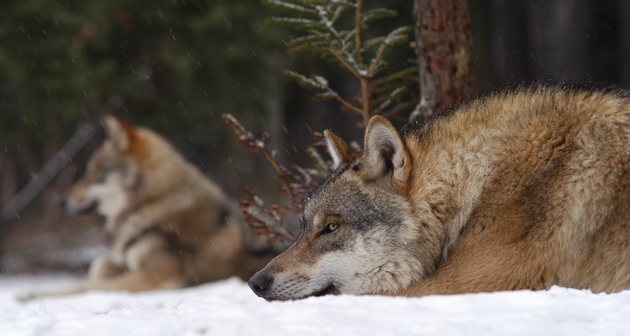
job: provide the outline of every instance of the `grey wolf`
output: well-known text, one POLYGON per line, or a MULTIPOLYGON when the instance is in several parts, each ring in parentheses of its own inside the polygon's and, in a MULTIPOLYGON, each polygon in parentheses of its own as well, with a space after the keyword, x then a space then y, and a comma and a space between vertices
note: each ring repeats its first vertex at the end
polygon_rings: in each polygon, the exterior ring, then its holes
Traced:
POLYGON ((257 295, 268 300, 288 300, 328 294, 377 294, 401 296, 414 296, 518 290, 543 290, 555 285, 610 293, 630 288, 630 94, 621 90, 594 90, 555 85, 537 85, 498 92, 461 104, 428 123, 408 126, 400 133, 384 117, 374 116, 367 125, 362 153, 355 152, 342 140, 327 130, 325 134, 335 168, 303 203, 301 231, 295 243, 250 279, 249 285, 257 295))
POLYGON ((101 147, 91 155, 84 175, 68 191, 63 202, 65 209, 72 213, 80 213, 94 209, 105 218, 104 227, 110 238, 109 255, 93 260, 89 269, 89 279, 70 288, 55 292, 25 294, 22 299, 44 296, 75 294, 90 290, 114 290, 141 291, 170 288, 179 288, 236 276, 246 279, 263 266, 278 252, 272 248, 266 248, 254 232, 248 228, 237 205, 213 182, 207 178, 194 166, 185 160, 171 144, 150 129, 132 127, 112 116, 106 116, 103 120, 107 136, 101 147))

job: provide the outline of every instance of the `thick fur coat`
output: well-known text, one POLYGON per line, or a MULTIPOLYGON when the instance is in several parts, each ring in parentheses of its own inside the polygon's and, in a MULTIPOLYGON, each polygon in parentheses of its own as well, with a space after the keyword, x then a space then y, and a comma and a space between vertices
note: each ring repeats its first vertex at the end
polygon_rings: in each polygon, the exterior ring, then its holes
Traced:
POLYGON ((622 90, 592 90, 542 85, 495 93, 463 104, 424 125, 410 125, 400 134, 384 117, 374 116, 367 127, 362 154, 355 152, 331 132, 325 132, 335 169, 304 203, 301 233, 295 244, 250 279, 250 287, 260 296, 269 300, 284 300, 331 293, 378 294, 409 296, 482 292, 524 289, 541 290, 556 285, 602 292, 615 292, 630 288, 630 95, 622 90))

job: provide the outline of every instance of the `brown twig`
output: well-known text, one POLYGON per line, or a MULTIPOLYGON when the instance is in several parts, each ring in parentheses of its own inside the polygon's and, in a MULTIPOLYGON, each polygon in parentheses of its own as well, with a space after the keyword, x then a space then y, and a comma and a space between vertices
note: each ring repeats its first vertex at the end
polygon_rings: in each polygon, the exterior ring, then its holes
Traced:
POLYGON ((256 139, 253 134, 245 129, 238 121, 235 117, 230 114, 223 114, 223 117, 227 124, 232 127, 238 138, 239 142, 253 153, 265 157, 279 177, 284 186, 285 190, 291 190, 283 176, 284 170, 275 160, 272 154, 266 149, 269 138, 269 134, 264 132, 261 140, 256 139))
POLYGON ((360 78, 362 75, 350 64, 348 62, 335 48, 331 47, 331 52, 344 66, 358 78, 360 78))
POLYGON ((265 157, 275 171, 281 183, 279 191, 289 198, 290 206, 274 205, 264 206, 262 200, 250 189, 246 190, 247 198, 239 203, 249 225, 260 234, 267 237, 268 242, 278 239, 288 242, 295 239, 292 233, 283 225, 282 218, 288 211, 297 214, 301 211, 301 204, 307 194, 315 185, 320 174, 317 170, 304 168, 297 165, 292 165, 288 168, 277 162, 272 154, 267 148, 269 135, 265 132, 261 140, 256 139, 254 135, 242 126, 234 116, 224 113, 223 117, 227 124, 231 126, 238 138, 239 142, 253 153, 265 157))
POLYGON ((408 102, 399 103, 396 105, 391 109, 385 113, 382 115, 389 119, 393 119, 396 115, 402 111, 411 109, 412 108, 417 104, 417 101, 413 100, 408 102))
POLYGON ((369 91, 369 79, 367 76, 360 73, 351 65, 345 60, 342 55, 338 53, 335 49, 331 47, 331 51, 334 56, 349 70, 359 79, 361 88, 361 103, 362 107, 359 108, 347 102, 340 97, 336 99, 346 107, 362 115, 363 119, 364 128, 371 116, 370 110, 369 91))
POLYGON ((275 240, 279 240, 285 243, 291 242, 295 240, 295 236, 290 231, 286 229, 282 223, 282 217, 289 209, 276 205, 265 207, 261 199, 250 189, 246 188, 245 190, 247 198, 238 203, 241 208, 247 222, 256 232, 259 235, 266 237, 266 243, 269 244, 275 240))
POLYGON ((362 22, 363 12, 362 13, 363 1, 361 0, 357 0, 356 6, 355 17, 355 46, 357 53, 357 61, 359 66, 363 66, 362 44, 362 25, 361 27, 362 22))

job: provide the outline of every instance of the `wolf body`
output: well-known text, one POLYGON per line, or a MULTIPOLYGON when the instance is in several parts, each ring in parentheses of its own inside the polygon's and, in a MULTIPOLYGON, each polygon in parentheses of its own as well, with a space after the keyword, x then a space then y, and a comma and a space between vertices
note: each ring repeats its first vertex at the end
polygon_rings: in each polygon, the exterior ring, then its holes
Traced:
POLYGON ((355 152, 331 132, 325 132, 335 169, 303 203, 302 228, 295 244, 250 279, 249 284, 256 294, 268 300, 286 300, 326 294, 379 294, 405 296, 483 292, 526 289, 543 290, 555 285, 602 292, 615 292, 630 288, 630 95, 620 90, 590 90, 542 85, 495 93, 463 104, 426 124, 407 127, 402 135, 384 118, 375 115, 367 126, 362 154, 355 152))
POLYGON ((247 279, 276 255, 277 247, 265 248, 264 244, 246 224, 238 207, 217 185, 205 177, 196 167, 189 163, 164 139, 149 129, 132 127, 111 116, 103 118, 107 137, 102 145, 90 158, 85 175, 71 187, 64 200, 64 206, 70 213, 78 213, 94 209, 105 218, 105 228, 110 238, 109 255, 92 261, 89 271, 89 280, 65 290, 55 292, 26 294, 23 298, 80 293, 89 290, 114 290, 141 291, 168 288, 178 288, 235 276, 247 279))

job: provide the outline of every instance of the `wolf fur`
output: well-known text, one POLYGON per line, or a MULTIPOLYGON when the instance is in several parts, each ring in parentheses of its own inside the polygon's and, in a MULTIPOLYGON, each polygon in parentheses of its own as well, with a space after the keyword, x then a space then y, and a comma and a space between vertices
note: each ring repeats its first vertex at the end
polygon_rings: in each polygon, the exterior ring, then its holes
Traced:
POLYGON ((103 144, 90 158, 85 175, 71 187, 64 200, 64 206, 70 213, 78 213, 94 209, 105 218, 105 229, 110 237, 109 255, 92 261, 89 271, 89 280, 68 289, 56 292, 27 294, 22 298, 80 293, 89 290, 114 290, 141 291, 168 288, 178 288, 235 276, 247 279, 276 255, 274 248, 267 249, 253 231, 248 228, 237 205, 214 183, 205 177, 196 167, 189 163, 164 139, 151 130, 129 126, 112 116, 103 119, 107 137, 103 144))
POLYGON ((407 127, 401 136, 384 117, 374 116, 367 125, 363 153, 357 153, 331 132, 325 132, 335 169, 312 193, 303 204, 302 229, 294 245, 273 260, 248 282, 256 294, 268 300, 286 300, 326 294, 378 294, 406 296, 484 292, 525 289, 542 290, 555 285, 610 293, 630 288, 630 94, 620 90, 591 90, 548 85, 540 85, 495 93, 459 106, 426 124, 407 127))

